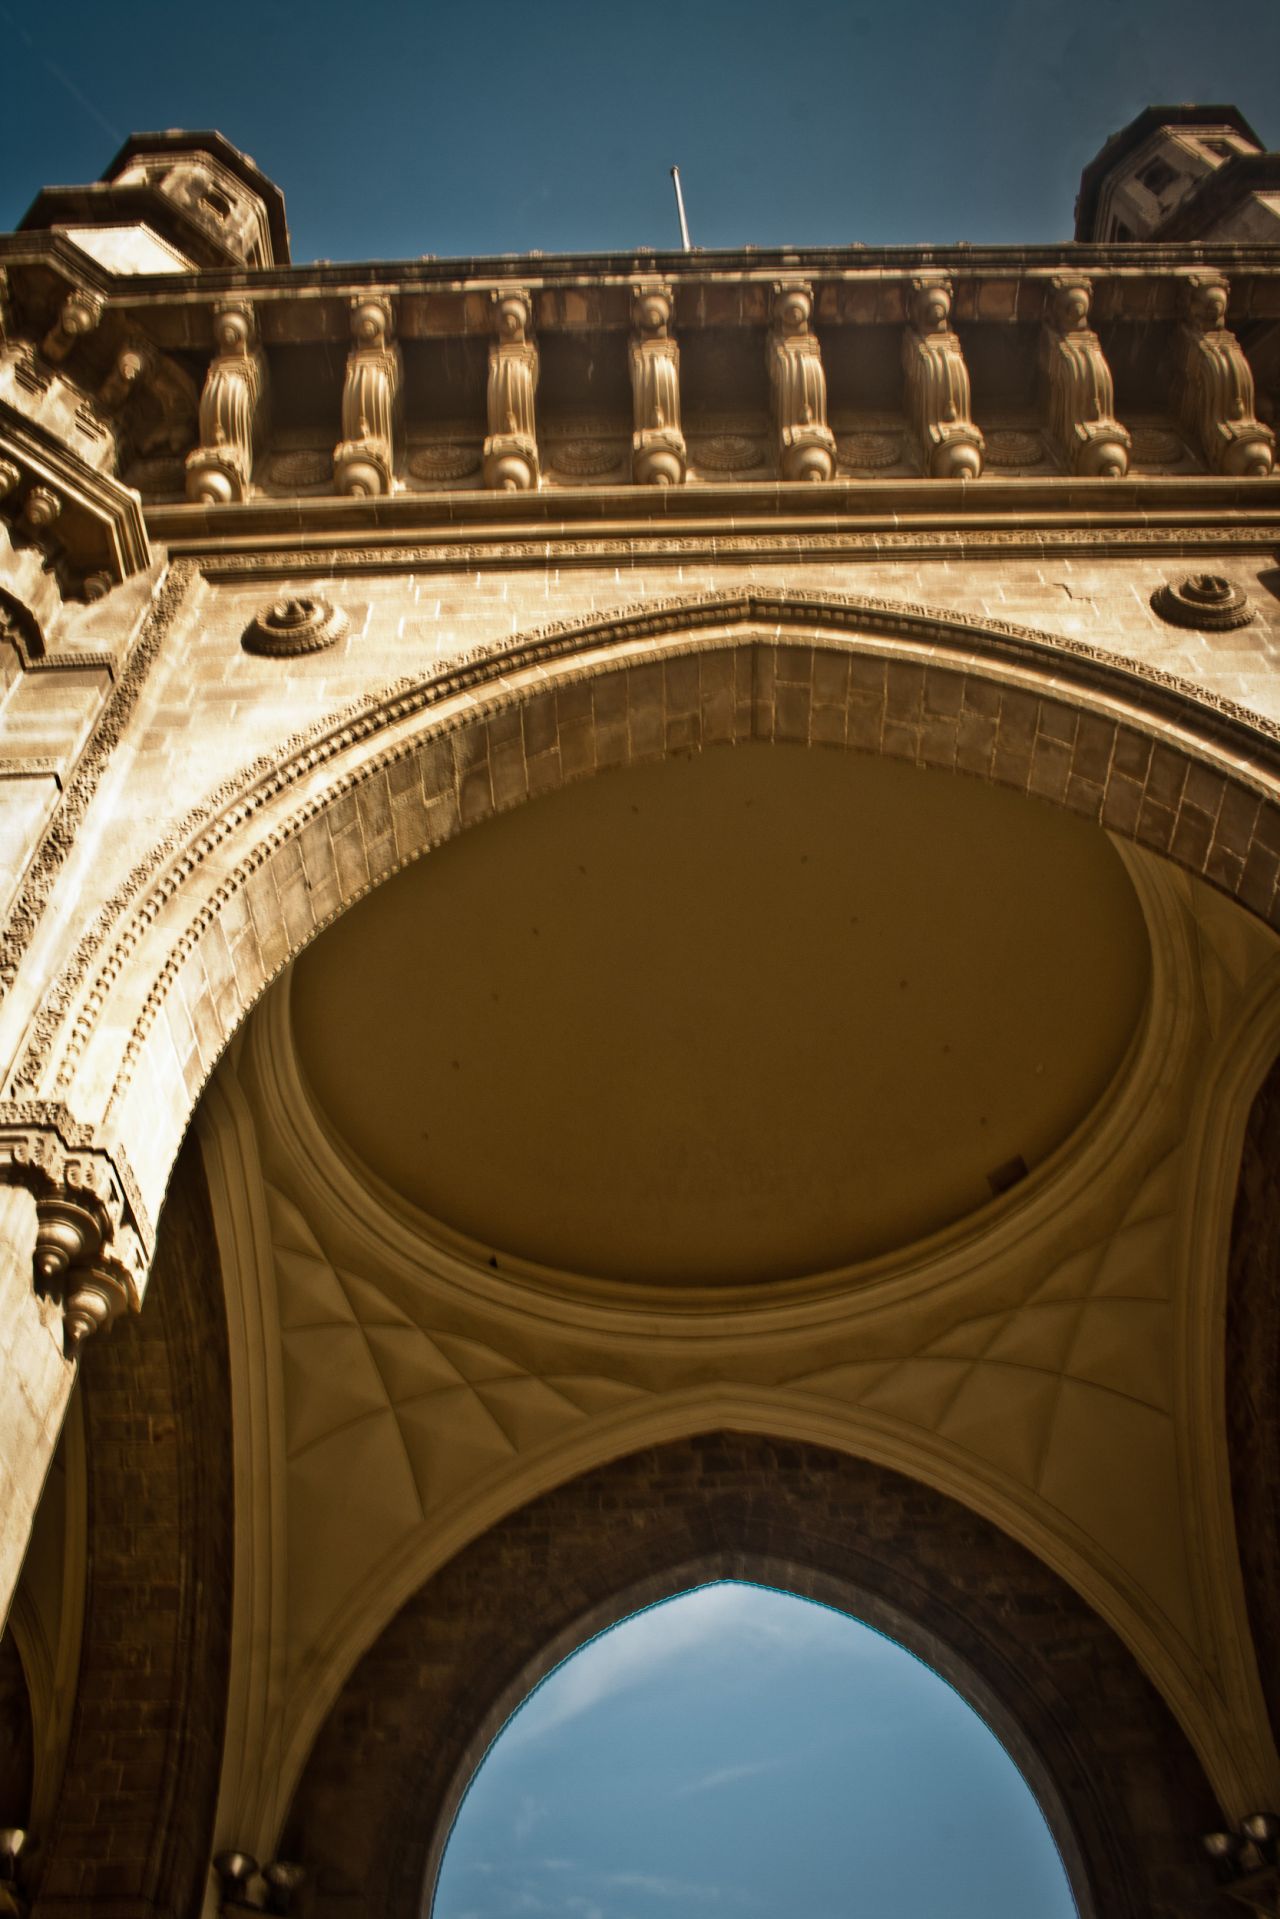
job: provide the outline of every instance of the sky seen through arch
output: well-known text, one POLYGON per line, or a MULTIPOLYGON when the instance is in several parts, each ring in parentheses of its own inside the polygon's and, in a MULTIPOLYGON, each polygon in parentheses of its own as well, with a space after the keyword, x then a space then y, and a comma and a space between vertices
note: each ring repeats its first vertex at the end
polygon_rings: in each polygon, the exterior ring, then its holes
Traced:
POLYGON ((472 1782, 448 1842, 432 1919, 719 1919, 1076 1919, 1076 1909, 1054 1841, 1027 1784, 996 1736, 948 1684, 901 1646, 841 1612, 770 1588, 723 1581, 682 1595, 621 1622, 560 1665, 506 1723, 472 1782))

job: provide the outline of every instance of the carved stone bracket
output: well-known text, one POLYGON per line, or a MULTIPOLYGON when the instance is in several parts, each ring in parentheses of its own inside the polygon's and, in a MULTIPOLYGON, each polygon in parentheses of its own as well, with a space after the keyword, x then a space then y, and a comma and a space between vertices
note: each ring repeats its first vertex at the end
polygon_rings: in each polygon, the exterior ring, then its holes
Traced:
POLYGON ((928 475, 943 478, 976 478, 982 471, 984 438, 970 416, 970 382, 960 343, 949 322, 953 295, 951 281, 944 275, 923 275, 912 278, 908 306, 910 322, 902 347, 908 411, 921 447, 928 475))
POLYGON ((171 357, 163 354, 140 333, 127 334, 97 392, 98 405, 109 415, 119 416, 130 447, 141 457, 181 454, 190 446, 198 416, 198 398, 193 382, 171 357))
POLYGON ((1206 269, 1188 275, 1185 297, 1185 319, 1181 329, 1181 408, 1184 422, 1212 470, 1230 475, 1263 476, 1273 471, 1275 434, 1254 416, 1254 378, 1239 342, 1225 324, 1230 286, 1223 275, 1206 269))
POLYGON ((255 452, 266 431, 267 373, 265 357, 258 345, 255 315, 249 303, 227 300, 214 308, 214 333, 218 349, 207 374, 199 405, 200 445, 187 456, 186 489, 189 499, 213 505, 248 498, 255 452))
POLYGON ((110 1326, 123 1310, 138 1310, 146 1258, 124 1185, 109 1155, 102 1150, 68 1145, 64 1132, 52 1125, 11 1123, 0 1117, 0 1183, 22 1187, 34 1195, 37 1211, 37 1235, 33 1258, 33 1283, 39 1294, 57 1299, 63 1311, 64 1351, 73 1360, 84 1339, 97 1330, 110 1326))
POLYGON ((673 295, 670 285, 659 281, 636 282, 632 289, 633 330, 629 346, 634 415, 632 470, 636 484, 675 485, 684 481, 687 461, 686 445, 680 423, 679 348, 670 331, 673 295))
POLYGON ((536 432, 535 399, 539 368, 538 350, 531 337, 532 307, 529 293, 521 287, 495 291, 492 296, 497 337, 490 348, 487 399, 488 434, 483 447, 483 474, 487 486, 511 491, 535 489, 540 480, 536 432))
POLYGON ((391 304, 383 298, 353 299, 351 306, 352 344, 347 363, 342 402, 342 439, 333 453, 336 490, 346 495, 379 496, 392 493, 397 439, 401 430, 402 398, 402 358, 393 338, 394 326, 391 304))
POLYGON ((1114 417, 1114 384, 1098 335, 1088 325, 1093 283, 1084 275, 1056 275, 1052 281, 1047 315, 1041 337, 1041 363, 1048 389, 1050 431, 1069 470, 1081 476, 1123 477, 1128 469, 1132 441, 1129 432, 1114 417))
POLYGON ((835 438, 827 423, 826 383, 819 342, 810 327, 813 304, 812 288, 807 281, 794 280, 776 283, 773 292, 773 320, 767 350, 781 474, 784 479, 820 482, 831 479, 836 465, 835 438))
POLYGON ((60 365, 82 337, 96 328, 101 318, 105 303, 102 296, 87 289, 75 288, 64 299, 56 322, 43 339, 40 351, 46 360, 60 365))

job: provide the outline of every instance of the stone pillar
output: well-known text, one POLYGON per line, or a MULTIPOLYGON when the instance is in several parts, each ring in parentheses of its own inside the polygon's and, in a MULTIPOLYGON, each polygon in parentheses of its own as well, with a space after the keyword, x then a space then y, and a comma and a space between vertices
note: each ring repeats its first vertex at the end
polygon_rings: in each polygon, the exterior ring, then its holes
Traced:
POLYGON ((1225 325, 1230 286, 1224 276, 1210 269, 1189 274, 1185 297, 1185 318, 1181 330, 1181 414, 1191 438, 1197 444, 1211 470, 1229 475, 1264 476, 1273 471, 1275 434, 1254 416, 1254 384, 1251 370, 1236 337, 1225 325))
POLYGON ((530 337, 532 314, 530 295, 522 287, 493 293, 497 339, 490 348, 487 399, 488 432, 483 449, 483 468, 486 485, 504 490, 531 490, 539 485, 539 467, 536 435, 535 398, 539 367, 538 349, 530 337))
POLYGON ((820 483, 831 478, 835 468, 835 439, 827 423, 826 385, 819 342, 811 330, 812 288, 806 281, 777 282, 773 297, 773 322, 767 351, 782 478, 820 483))
POLYGON ((634 414, 632 472, 636 484, 675 485, 683 480, 686 469, 686 448, 681 426, 679 376, 679 347, 670 334, 672 291, 664 282, 638 283, 633 287, 633 314, 635 329, 629 342, 634 414))
POLYGON ((1093 284, 1083 275, 1054 276, 1041 343, 1041 366, 1047 382, 1050 432, 1069 471, 1083 476, 1122 477, 1128 470, 1131 435, 1114 417, 1114 384, 1098 336, 1088 325, 1093 284))
POLYGON ((984 438, 970 416, 970 382, 960 343, 949 323, 953 294, 950 280, 942 275, 922 275, 911 281, 908 302, 910 324, 903 343, 903 360, 908 412, 921 448, 926 472, 933 478, 976 478, 982 471, 984 438))
POLYGON ((74 1369, 64 1356, 62 1316, 56 1304, 36 1295, 32 1280, 37 1231, 36 1200, 21 1187, 0 1185, 0 1516, 0 1621, 6 1618, 20 1572, 34 1517, 74 1381, 74 1369))
POLYGON ((402 402, 402 357, 393 339, 393 316, 389 302, 382 299, 352 300, 352 345, 347 364, 342 402, 342 441, 334 450, 334 472, 337 491, 348 495, 379 496, 393 491, 396 441, 402 402))
POLYGON ((209 367, 199 405, 200 445, 186 458, 186 491, 190 499, 212 505, 245 500, 249 493, 254 455, 264 436, 267 383, 266 359, 258 346, 253 308, 244 302, 222 302, 215 309, 215 338, 218 350, 209 367))

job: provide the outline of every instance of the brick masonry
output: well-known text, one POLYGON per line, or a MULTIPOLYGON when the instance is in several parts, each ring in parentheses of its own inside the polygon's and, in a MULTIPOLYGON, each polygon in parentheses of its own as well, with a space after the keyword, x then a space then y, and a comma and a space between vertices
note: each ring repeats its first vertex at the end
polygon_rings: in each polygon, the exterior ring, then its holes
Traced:
POLYGON ((71 1743, 44 1876, 34 1908, 38 1919, 93 1913, 103 1919, 186 1919, 200 1909, 212 1834, 226 1707, 233 1545, 230 1413, 226 1332, 208 1193, 197 1147, 190 1141, 178 1161, 144 1313, 95 1343, 82 1362, 89 1487, 89 1541, 86 1622, 71 1743))
POLYGON ((819 1448, 720 1432, 637 1454, 568 1484, 499 1523, 440 1571, 405 1607, 360 1662, 326 1721, 295 1799, 281 1850, 310 1867, 312 1919, 420 1919, 425 1881, 466 1776, 500 1718, 558 1655, 636 1606, 714 1575, 759 1576, 880 1621, 900 1621, 904 1636, 982 1703, 1032 1777, 1037 1754, 1042 1801, 1097 1919, 1176 1919, 1219 1911, 1196 1837, 1221 1817, 1189 1745, 1117 1636, 1043 1564, 988 1523, 940 1494, 887 1470, 819 1448))
POLYGON ((1226 1340, 1226 1416, 1236 1528, 1254 1643, 1273 1730, 1280 1741, 1280 1064, 1275 1063, 1254 1100, 1247 1126, 1232 1224, 1226 1340))

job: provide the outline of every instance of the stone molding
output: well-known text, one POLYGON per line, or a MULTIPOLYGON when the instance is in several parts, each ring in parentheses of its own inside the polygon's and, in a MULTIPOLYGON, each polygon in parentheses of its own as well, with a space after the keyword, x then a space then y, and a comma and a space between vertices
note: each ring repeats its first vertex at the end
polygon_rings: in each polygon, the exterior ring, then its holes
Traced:
MULTIPOLYGON (((1083 692, 1139 710, 1138 727, 1150 739, 1153 718, 1167 722, 1182 741, 1190 728, 1211 760, 1219 749, 1256 766, 1258 784, 1251 789, 1233 767, 1234 808, 1257 820, 1269 784, 1280 783, 1280 726, 1143 663, 1018 625, 866 596, 726 591, 637 605, 546 627, 525 638, 478 647, 424 678, 396 680, 290 739, 277 754, 261 755, 175 824, 100 911, 43 1003, 14 1076, 15 1091, 32 1093, 46 1082, 59 1038, 96 960, 96 974, 59 1054, 54 1086, 66 1093, 107 997, 146 932, 195 871, 255 816, 319 766, 394 725, 494 679, 494 662, 501 662, 503 676, 588 650, 652 640, 688 640, 711 627, 802 628, 926 642, 971 660, 976 639, 985 639, 993 664, 1068 677, 1083 692), (98 959, 108 935, 167 861, 168 869, 117 935, 108 958, 98 959)), ((225 902, 271 854, 322 808, 316 803, 303 815, 279 828, 227 877, 174 946, 125 1050, 111 1103, 120 1100, 142 1040, 187 952, 225 902)), ((327 794, 327 803, 407 750, 395 747, 343 777, 327 794)), ((495 691, 485 710, 496 713, 522 696, 495 691)), ((1228 870, 1242 883, 1245 856, 1231 853, 1228 870)), ((1178 857, 1178 846, 1167 837, 1155 849, 1178 857)), ((1114 825, 1141 838, 1134 820, 1114 825)), ((1215 844, 1212 825, 1200 858, 1215 844)))
POLYGON ((19 892, 0 935, 0 987, 9 990, 16 981, 21 960, 47 904, 59 872, 72 849, 78 831, 112 755, 123 735, 167 634, 182 607, 197 570, 190 562, 176 562, 159 588, 144 626, 102 711, 56 809, 34 853, 19 892))

